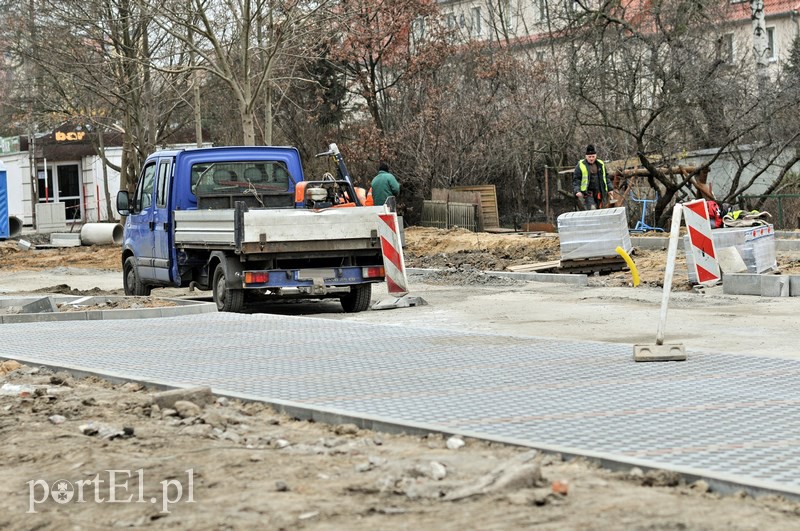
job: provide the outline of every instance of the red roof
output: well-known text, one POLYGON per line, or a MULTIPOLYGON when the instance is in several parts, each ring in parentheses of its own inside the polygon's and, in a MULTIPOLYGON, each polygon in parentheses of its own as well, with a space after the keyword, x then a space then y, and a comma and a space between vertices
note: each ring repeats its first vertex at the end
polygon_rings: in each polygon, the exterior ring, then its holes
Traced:
MULTIPOLYGON (((736 1, 728 0, 720 0, 725 8, 726 18, 729 21, 751 20, 750 2, 747 0, 736 1)), ((651 7, 651 0, 622 0, 620 6, 624 10, 629 21, 634 21, 644 19, 649 16, 648 11, 651 7)), ((763 0, 765 15, 768 18, 774 15, 783 14, 793 10, 800 11, 800 1, 796 0, 763 0)))
MULTIPOLYGON (((794 10, 800 10, 800 2, 797 0, 764 0, 764 10, 766 18, 769 19, 770 16, 788 12, 794 10)), ((731 2, 727 0, 728 8, 728 21, 743 20, 751 20, 751 15, 750 2, 746 0, 738 2, 731 2)))

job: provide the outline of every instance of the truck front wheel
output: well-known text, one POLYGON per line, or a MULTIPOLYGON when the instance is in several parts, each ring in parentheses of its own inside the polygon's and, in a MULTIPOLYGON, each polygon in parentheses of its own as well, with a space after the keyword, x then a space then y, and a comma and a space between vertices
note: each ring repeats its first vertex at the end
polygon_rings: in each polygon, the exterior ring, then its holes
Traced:
POLYGON ((151 292, 151 287, 143 284, 140 279, 135 262, 135 258, 131 256, 126 259, 123 268, 123 272, 124 294, 130 296, 148 296, 151 292))
POLYGON ((235 312, 240 312, 243 306, 244 294, 244 290, 240 289, 230 289, 227 285, 224 267, 221 265, 215 269, 213 284, 213 297, 217 307, 218 311, 235 312))
POLYGON ((343 295, 340 299, 341 304, 345 312, 352 313, 364 311, 368 309, 371 301, 371 284, 361 284, 363 285, 352 286, 350 293, 343 295))

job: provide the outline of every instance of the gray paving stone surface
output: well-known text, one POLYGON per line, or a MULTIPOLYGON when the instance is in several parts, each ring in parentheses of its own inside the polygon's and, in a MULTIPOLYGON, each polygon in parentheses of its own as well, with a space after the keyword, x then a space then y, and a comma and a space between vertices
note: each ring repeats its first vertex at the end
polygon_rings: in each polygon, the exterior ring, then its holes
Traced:
POLYGON ((2 357, 127 375, 131 379, 211 386, 215 392, 247 394, 270 400, 284 400, 361 415, 438 426, 444 431, 482 434, 489 438, 508 438, 529 443, 609 455, 624 462, 641 460, 666 468, 681 467, 728 478, 742 484, 765 485, 796 496, 800 494, 800 361, 690 351, 688 362, 633 363, 632 346, 470 333, 285 316, 213 314, 134 321, 55 322, 1 325, 2 357))

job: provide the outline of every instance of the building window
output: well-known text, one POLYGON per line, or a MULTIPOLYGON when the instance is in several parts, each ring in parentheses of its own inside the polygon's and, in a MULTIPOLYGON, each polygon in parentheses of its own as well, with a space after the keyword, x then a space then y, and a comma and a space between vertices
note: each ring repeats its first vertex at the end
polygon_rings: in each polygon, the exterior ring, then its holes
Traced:
POLYGON ((733 64, 735 59, 734 48, 734 41, 732 32, 722 35, 719 41, 719 49, 718 51, 720 60, 728 64, 733 64))
POLYGON ((507 28, 511 30, 513 22, 512 17, 512 4, 511 0, 504 0, 502 3, 502 8, 503 12, 502 13, 504 22, 507 28))
POLYGON ((547 0, 538 0, 538 11, 539 21, 545 22, 547 18, 547 0))
POLYGON ((768 45, 767 58, 768 60, 773 62, 777 60, 777 56, 775 46, 775 27, 768 27, 767 30, 768 45))
POLYGON ((512 31, 514 23, 512 7, 512 0, 500 0, 496 2, 487 3, 489 11, 491 29, 498 32, 505 33, 512 31))
POLYGON ((478 6, 472 8, 471 13, 472 30, 472 34, 478 36, 482 35, 482 29, 481 8, 478 6))
POLYGON ((447 14, 446 15, 446 24, 448 29, 454 29, 458 27, 458 24, 456 16, 454 13, 449 13, 447 14))
POLYGON ((425 21, 423 17, 418 17, 413 21, 412 26, 412 32, 414 37, 417 41, 421 41, 425 35, 425 21))

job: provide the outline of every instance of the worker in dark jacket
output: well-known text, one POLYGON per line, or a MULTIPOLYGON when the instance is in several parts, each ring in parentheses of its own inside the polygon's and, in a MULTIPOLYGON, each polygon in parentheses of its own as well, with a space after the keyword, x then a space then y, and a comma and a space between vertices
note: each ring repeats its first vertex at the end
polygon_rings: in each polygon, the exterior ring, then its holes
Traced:
POLYGON ((575 169, 573 176, 573 188, 576 197, 584 201, 584 205, 587 210, 591 210, 596 209, 602 206, 604 200, 613 189, 613 183, 607 176, 605 164, 602 160, 597 159, 596 151, 593 145, 587 145, 585 158, 579 161, 575 169))
POLYGON ((400 186, 396 178, 389 172, 389 168, 387 163, 381 162, 379 166, 379 172, 373 179, 371 183, 371 190, 374 205, 381 206, 385 204, 386 200, 390 197, 399 195, 400 190, 400 186))

